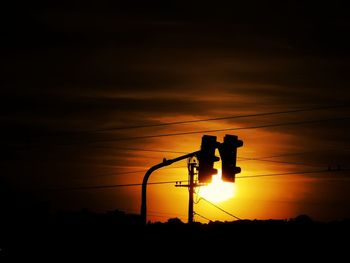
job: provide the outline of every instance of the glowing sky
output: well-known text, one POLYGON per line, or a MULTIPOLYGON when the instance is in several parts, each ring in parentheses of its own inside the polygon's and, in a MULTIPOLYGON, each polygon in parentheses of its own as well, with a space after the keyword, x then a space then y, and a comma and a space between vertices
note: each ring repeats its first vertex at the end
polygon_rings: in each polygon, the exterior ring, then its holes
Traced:
MULTIPOLYGON (((74 6, 29 6, 10 10, 6 19, 2 52, 1 119, 2 138, 1 179, 4 187, 16 197, 50 202, 53 209, 80 209, 84 207, 100 211, 119 209, 134 213, 139 213, 141 187, 120 187, 104 189, 38 192, 32 189, 39 189, 141 183, 144 171, 164 158, 172 158, 199 149, 203 133, 175 136, 132 139, 140 136, 258 126, 270 124, 323 120, 328 120, 313 123, 210 133, 222 141, 224 134, 237 134, 244 142, 244 147, 240 148, 238 164, 242 169, 241 177, 246 176, 343 168, 349 168, 349 119, 337 120, 332 119, 350 117, 350 96, 348 67, 350 42, 348 38, 350 26, 348 14, 337 1, 315 6, 285 1, 266 6, 258 1, 249 4, 193 5, 180 1, 175 3, 119 4, 108 8, 101 0, 92 5, 83 2, 74 6), (182 121, 322 107, 336 105, 343 107, 291 113, 162 126, 130 128, 134 126, 151 125, 182 121), (243 158, 255 159, 269 157, 264 160, 247 160, 243 158)), ((348 171, 317 173, 236 179, 235 196, 217 205, 242 218, 289 218, 303 213, 322 220, 350 217, 350 184, 348 171)), ((169 184, 148 186, 149 219, 153 221, 165 221, 170 217, 178 217, 187 222, 188 190, 169 184)), ((153 173, 150 182, 187 180, 186 161, 153 173)), ((234 219, 201 200, 194 208, 196 212, 212 220, 230 220, 234 219)), ((195 217, 199 221, 206 222, 203 218, 195 217)))

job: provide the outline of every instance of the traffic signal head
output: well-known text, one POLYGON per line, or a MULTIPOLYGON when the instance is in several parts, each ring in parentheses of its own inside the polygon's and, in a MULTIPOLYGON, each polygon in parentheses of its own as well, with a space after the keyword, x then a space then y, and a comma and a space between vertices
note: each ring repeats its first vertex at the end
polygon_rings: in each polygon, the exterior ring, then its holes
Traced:
POLYGON ((225 135, 224 140, 224 142, 220 144, 219 149, 220 155, 222 162, 222 180, 224 181, 231 182, 235 182, 235 175, 241 172, 241 168, 236 166, 237 152, 237 148, 243 146, 243 142, 242 140, 238 140, 238 137, 234 135, 225 135))
POLYGON ((198 169, 198 181, 202 183, 210 183, 213 175, 217 174, 217 169, 213 169, 214 163, 215 162, 220 160, 220 158, 216 156, 215 155, 215 151, 218 145, 217 138, 218 137, 214 136, 204 135, 202 138, 201 148, 198 157, 199 164, 198 169))

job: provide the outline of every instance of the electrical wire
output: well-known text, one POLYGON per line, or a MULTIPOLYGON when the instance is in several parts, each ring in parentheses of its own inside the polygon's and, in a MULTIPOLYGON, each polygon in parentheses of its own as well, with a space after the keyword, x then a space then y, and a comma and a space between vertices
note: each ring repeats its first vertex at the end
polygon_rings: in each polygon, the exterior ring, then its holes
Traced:
MULTIPOLYGON (((289 172, 281 173, 263 174, 258 175, 242 176, 236 176, 237 179, 253 178, 264 177, 283 176, 285 175, 304 174, 320 173, 335 172, 350 171, 350 169, 343 169, 335 170, 325 169, 323 170, 317 170, 305 171, 289 172)), ((349 178, 350 180, 350 177, 349 178)))
POLYGON ((292 122, 277 123, 260 125, 243 127, 230 128, 218 129, 203 130, 195 131, 184 132, 174 133, 170 133, 151 135, 140 136, 128 137, 123 137, 112 139, 99 140, 93 141, 87 141, 83 143, 90 143, 111 142, 128 140, 145 139, 164 137, 167 137, 187 135, 193 134, 210 133, 216 132, 233 131, 241 130, 256 129, 276 127, 300 125, 318 123, 332 121, 350 120, 350 117, 343 117, 341 118, 335 118, 323 119, 311 120, 292 122))
POLYGON ((196 188, 198 189, 198 191, 194 190, 194 194, 196 195, 196 200, 192 201, 195 203, 193 204, 198 204, 200 201, 200 193, 199 195, 201 187, 196 188))
MULTIPOLYGON (((186 215, 178 213, 173 213, 163 212, 152 210, 148 210, 147 214, 150 215, 154 216, 167 218, 175 216, 178 217, 186 217, 186 215)), ((131 209, 116 209, 120 211, 125 211, 129 213, 134 213, 139 214, 140 211, 139 210, 131 209)))
POLYGON ((279 161, 275 160, 268 160, 264 158, 250 158, 242 157, 238 157, 236 158, 242 161, 252 161, 267 162, 271 163, 286 164, 296 165, 309 166, 317 167, 324 166, 323 164, 310 163, 298 162, 279 161))
POLYGON ((188 154, 189 152, 178 151, 168 150, 160 150, 154 149, 136 148, 126 148, 122 147, 104 146, 100 146, 96 145, 98 146, 93 146, 94 148, 111 149, 117 150, 130 151, 140 151, 149 152, 166 153, 183 154, 188 154))
MULTIPOLYGON (((295 155, 299 155, 303 154, 310 153, 310 151, 308 152, 302 152, 288 153, 276 155, 261 157, 252 157, 254 158, 238 156, 237 159, 241 161, 256 161, 263 162, 278 163, 283 164, 300 165, 304 166, 321 167, 325 165, 321 164, 314 163, 296 162, 281 161, 275 160, 267 160, 267 159, 286 156, 295 155)), ((158 150, 139 148, 124 148, 114 147, 116 148, 106 146, 107 148, 119 150, 136 151, 156 152, 165 153, 183 154, 187 154, 190 152, 184 152, 168 150, 158 150)))
MULTIPOLYGON (((136 170, 132 171, 124 172, 114 173, 110 173, 95 175, 88 178, 95 177, 112 176, 116 176, 128 174, 143 173, 147 172, 149 170, 136 170)), ((162 169, 178 169, 185 168, 188 166, 177 166, 173 167, 165 167, 162 169)))
MULTIPOLYGON (((281 161, 273 160, 266 160, 266 159, 285 156, 303 154, 307 152, 300 152, 298 153, 290 153, 277 155, 264 157, 257 158, 241 157, 237 157, 238 160, 245 161, 256 161, 267 162, 276 163, 289 164, 298 165, 311 166, 315 166, 319 167, 320 166, 324 166, 321 164, 317 164, 294 162, 281 161)), ((190 152, 184 152, 168 150, 158 150, 139 148, 124 148, 114 147, 116 148, 106 146, 107 148, 119 150, 136 151, 156 152, 165 153, 183 154, 187 154, 190 152)))
POLYGON ((106 132, 118 130, 134 129, 145 128, 149 128, 165 126, 195 123, 213 121, 218 121, 230 119, 247 118, 252 117, 256 117, 274 115, 294 113, 300 112, 319 111, 317 110, 333 109, 340 108, 349 107, 349 105, 332 105, 330 106, 313 107, 309 108, 297 109, 281 111, 270 112, 251 114, 231 116, 220 117, 203 119, 191 120, 183 121, 169 122, 154 124, 136 125, 132 126, 118 127, 111 128, 101 129, 86 131, 77 131, 80 133, 91 133, 106 132))
POLYGON ((204 219, 210 221, 208 222, 212 222, 213 221, 204 216, 194 211, 193 210, 193 214, 198 216, 204 219))
MULTIPOLYGON (((193 131, 177 133, 160 134, 154 135, 150 135, 130 137, 124 137, 113 139, 108 139, 82 142, 79 144, 92 143, 107 142, 128 140, 137 139, 144 139, 160 137, 175 136, 187 135, 192 134, 207 133, 218 132, 239 130, 254 129, 264 128, 285 126, 294 125, 308 124, 328 121, 332 121, 345 120, 350 119, 350 117, 345 117, 341 118, 334 118, 314 120, 293 122, 278 123, 254 126, 243 127, 231 128, 219 129, 207 130, 193 131)), ((304 109, 299 109, 288 111, 284 111, 274 112, 255 114, 225 117, 206 119, 190 121, 184 121, 168 123, 156 124, 159 126, 178 124, 192 122, 198 122, 212 120, 218 120, 223 119, 236 118, 270 115, 277 114, 298 112, 319 110, 322 109, 338 108, 345 107, 349 107, 349 105, 340 105, 334 106, 323 107, 304 109)), ((58 146, 68 146, 73 144, 61 144, 58 146)), ((93 131, 79 131, 82 132, 95 132, 99 130, 93 131)), ((131 126, 134 127, 142 127, 140 126, 131 126)), ((153 127, 151 124, 149 127, 153 127)), ((125 126, 123 129, 127 129, 125 126)), ((67 133, 63 134, 67 136, 67 133)), ((57 134, 53 135, 57 137, 57 134)), ((78 131, 74 133, 79 133, 78 131)), ((141 126, 143 127, 147 125, 141 126)))
MULTIPOLYGON (((57 146, 70 146, 99 143, 102 142, 109 142, 139 139, 145 139, 161 137, 177 136, 194 134, 207 133, 219 132, 230 131, 242 130, 253 129, 257 129, 273 127, 289 126, 294 125, 299 125, 315 123, 331 121, 349 120, 350 117, 345 117, 341 118, 334 118, 313 120, 309 120, 293 122, 276 123, 260 125, 254 126, 242 127, 219 129, 205 130, 184 132, 149 135, 129 137, 123 137, 112 139, 103 139, 99 140, 85 141, 73 143, 67 143, 56 145, 57 146)), ((349 105, 340 105, 338 106, 333 106, 316 108, 304 109, 288 111, 284 111, 283 113, 288 113, 304 111, 309 111, 319 109, 335 108, 344 107, 349 107, 349 105)), ((282 112, 276 112, 264 113, 267 114, 281 114, 282 112)), ((241 115, 240 117, 244 116, 247 117, 252 117, 252 113, 251 115, 241 115)), ((99 148, 104 148, 107 146, 102 146, 99 148)), ((221 117, 224 118, 233 118, 231 117, 221 117)), ((260 116, 262 114, 253 114, 260 116)), ((214 119, 221 119, 219 118, 211 118, 214 119)), ((181 123, 180 121, 175 123, 181 123)), ((205 121, 203 120, 197 120, 200 121, 205 121)), ((204 120, 209 120, 208 118, 204 120)), ((168 122, 164 124, 169 124, 168 122)))
MULTIPOLYGON (((128 187, 138 186, 142 186, 142 183, 131 183, 129 184, 116 184, 110 185, 88 186, 70 187, 60 188, 56 188, 38 189, 34 189, 32 190, 39 191, 49 191, 82 190, 103 189, 109 188, 128 187)), ((282 173, 262 174, 258 175, 244 176, 236 176, 236 178, 240 179, 244 179, 262 177, 282 176, 284 175, 303 174, 322 173, 331 172, 335 172, 350 171, 350 169, 340 169, 338 170, 324 170, 304 171, 290 172, 282 173)), ((173 180, 175 181, 170 181, 152 182, 148 183, 148 185, 152 185, 171 184, 182 182, 188 182, 188 180, 173 180)), ((350 177, 348 178, 344 178, 346 179, 350 179, 350 177)))
POLYGON ((234 218, 238 220, 242 220, 242 219, 236 216, 220 207, 206 199, 202 197, 200 199, 205 201, 218 209, 234 218))
MULTIPOLYGON (((129 184, 117 184, 107 185, 91 186, 87 186, 69 187, 55 188, 39 189, 35 189, 35 191, 44 191, 42 192, 51 191, 61 191, 80 190, 86 190, 101 189, 114 188, 125 187, 142 186, 142 183, 131 183, 129 184)), ((148 185, 154 185, 169 184, 173 184, 179 182, 187 182, 187 180, 178 180, 174 181, 168 181, 154 182, 150 182, 146 184, 148 185)))

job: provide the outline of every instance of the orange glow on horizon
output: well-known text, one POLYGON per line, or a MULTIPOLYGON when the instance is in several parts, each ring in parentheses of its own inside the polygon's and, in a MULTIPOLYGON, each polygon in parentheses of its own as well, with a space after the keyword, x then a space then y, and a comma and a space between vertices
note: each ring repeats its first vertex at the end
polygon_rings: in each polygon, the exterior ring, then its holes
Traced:
MULTIPOLYGON (((218 170, 218 175, 214 176, 211 184, 195 189, 198 194, 196 198, 202 197, 235 215, 241 218, 249 219, 291 218, 303 212, 299 208, 301 203, 310 190, 310 184, 300 180, 296 175, 264 177, 249 177, 254 175, 283 173, 291 171, 299 171, 301 166, 289 165, 273 161, 289 161, 285 158, 265 158, 267 157, 290 152, 299 152, 292 143, 295 139, 292 135, 284 134, 279 131, 268 131, 258 129, 237 133, 224 131, 215 133, 218 141, 222 142, 226 133, 234 134, 244 141, 244 146, 238 149, 237 166, 241 167, 242 172, 236 176, 236 183, 230 183, 221 181, 221 161, 214 162, 214 168, 218 170)), ((135 143, 127 146, 131 148, 166 150, 165 152, 134 151, 127 154, 122 162, 129 167, 121 172, 136 171, 146 169, 160 162, 165 158, 169 160, 180 156, 184 153, 199 150, 202 134, 191 134, 185 136, 175 137, 171 140, 167 137, 162 137, 137 144, 135 143)), ((186 223, 188 219, 188 189, 176 187, 171 184, 149 185, 147 191, 148 220, 152 222, 166 222, 169 218, 177 217, 186 223)), ((158 170, 153 173, 149 182, 177 181, 186 181, 188 178, 187 159, 172 165, 158 170)), ((175 126, 170 129, 166 127, 157 128, 157 133, 172 133, 212 129, 224 129, 249 125, 243 123, 223 122, 213 123, 201 122, 189 125, 175 126)), ((140 211, 140 188, 123 188, 119 190, 129 199, 117 197, 113 199, 110 206, 118 206, 140 211)), ((205 201, 201 201, 194 204, 194 211, 212 220, 229 221, 234 219, 205 201)), ((111 184, 125 184, 142 182, 144 172, 132 175, 113 177, 111 184)), ((174 122, 178 119, 196 119, 196 117, 178 116, 165 118, 160 121, 174 122)), ((207 224, 207 220, 197 216, 195 220, 207 224)), ((214 154, 219 157, 219 151, 214 154)))

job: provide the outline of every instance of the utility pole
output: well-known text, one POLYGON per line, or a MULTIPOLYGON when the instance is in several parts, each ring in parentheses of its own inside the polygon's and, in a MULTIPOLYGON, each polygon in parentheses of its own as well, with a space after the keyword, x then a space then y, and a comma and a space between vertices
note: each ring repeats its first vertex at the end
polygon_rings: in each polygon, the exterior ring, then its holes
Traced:
POLYGON ((194 187, 194 172, 196 165, 196 163, 194 162, 189 162, 188 166, 189 170, 189 198, 188 215, 188 222, 189 224, 193 223, 193 218, 194 214, 193 209, 193 205, 194 187))
POLYGON ((190 156, 188 163, 189 179, 189 183, 185 185, 180 184, 176 184, 175 187, 187 187, 189 190, 189 194, 188 213, 188 222, 189 224, 193 223, 193 219, 194 213, 193 208, 193 204, 194 188, 198 186, 198 184, 194 182, 195 168, 197 167, 197 163, 195 158, 191 158, 190 156))

